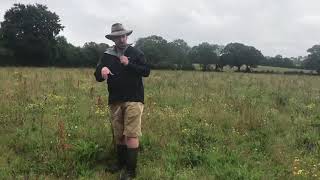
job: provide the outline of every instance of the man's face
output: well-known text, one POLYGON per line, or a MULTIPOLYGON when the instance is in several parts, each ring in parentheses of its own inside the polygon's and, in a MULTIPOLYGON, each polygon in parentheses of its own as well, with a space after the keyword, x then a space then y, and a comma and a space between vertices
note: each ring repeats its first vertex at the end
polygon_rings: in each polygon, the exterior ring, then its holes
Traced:
POLYGON ((116 46, 121 49, 121 48, 125 48, 127 44, 127 35, 123 35, 121 36, 117 36, 112 39, 115 43, 116 46))

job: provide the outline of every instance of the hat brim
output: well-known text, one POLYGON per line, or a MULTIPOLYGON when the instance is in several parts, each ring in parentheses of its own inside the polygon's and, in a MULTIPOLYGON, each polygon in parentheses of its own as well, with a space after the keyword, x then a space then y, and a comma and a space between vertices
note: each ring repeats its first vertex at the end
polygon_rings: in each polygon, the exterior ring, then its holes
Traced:
POLYGON ((132 34, 133 30, 127 30, 123 31, 119 31, 108 34, 105 36, 107 39, 111 40, 115 37, 125 35, 130 36, 128 35, 132 34))

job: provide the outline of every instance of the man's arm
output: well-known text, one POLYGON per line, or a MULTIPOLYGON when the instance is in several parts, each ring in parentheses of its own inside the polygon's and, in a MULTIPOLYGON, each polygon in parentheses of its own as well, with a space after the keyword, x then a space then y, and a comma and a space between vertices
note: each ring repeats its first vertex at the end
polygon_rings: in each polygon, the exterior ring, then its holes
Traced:
POLYGON ((144 77, 148 77, 150 73, 150 67, 147 65, 145 57, 143 53, 140 53, 137 58, 137 59, 136 63, 130 62, 130 58, 128 64, 126 66, 135 72, 139 75, 144 77))
POLYGON ((95 69, 94 75, 96 79, 96 81, 101 82, 105 80, 106 78, 107 80, 108 74, 112 74, 110 70, 107 67, 107 60, 104 54, 100 59, 96 67, 96 71, 95 69))

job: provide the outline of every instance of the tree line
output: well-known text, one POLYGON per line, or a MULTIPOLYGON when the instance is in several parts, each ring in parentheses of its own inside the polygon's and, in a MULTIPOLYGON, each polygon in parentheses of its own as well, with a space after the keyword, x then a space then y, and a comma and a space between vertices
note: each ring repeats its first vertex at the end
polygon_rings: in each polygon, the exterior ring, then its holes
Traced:
MULTIPOLYGON (((65 28, 60 22, 60 18, 56 13, 49 11, 47 6, 39 4, 15 4, 10 9, 5 12, 4 21, 0 23, 0 66, 47 66, 70 67, 94 67, 105 50, 111 46, 104 43, 87 42, 81 47, 74 46, 63 36, 58 35, 65 28)), ((169 69, 194 70, 194 64, 199 64, 201 69, 204 71, 216 70, 214 71, 222 71, 225 66, 234 67, 239 71, 244 67, 244 71, 249 72, 258 65, 316 70, 320 74, 320 45, 315 45, 307 50, 308 55, 304 57, 293 57, 289 58, 278 55, 271 57, 264 56, 261 51, 252 46, 236 42, 230 43, 226 45, 211 44, 207 42, 203 42, 198 45, 191 47, 182 39, 177 39, 169 42, 161 36, 153 35, 148 37, 140 38, 136 41, 134 46, 140 49, 144 52, 149 65, 153 68, 160 69, 169 69)))

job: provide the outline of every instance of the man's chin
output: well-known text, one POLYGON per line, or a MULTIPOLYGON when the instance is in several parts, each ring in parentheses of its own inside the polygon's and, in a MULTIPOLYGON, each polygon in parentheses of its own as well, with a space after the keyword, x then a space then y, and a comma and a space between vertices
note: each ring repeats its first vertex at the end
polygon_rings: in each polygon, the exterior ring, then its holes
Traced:
POLYGON ((122 45, 118 45, 116 46, 120 49, 122 49, 126 48, 127 44, 120 44, 122 45))

